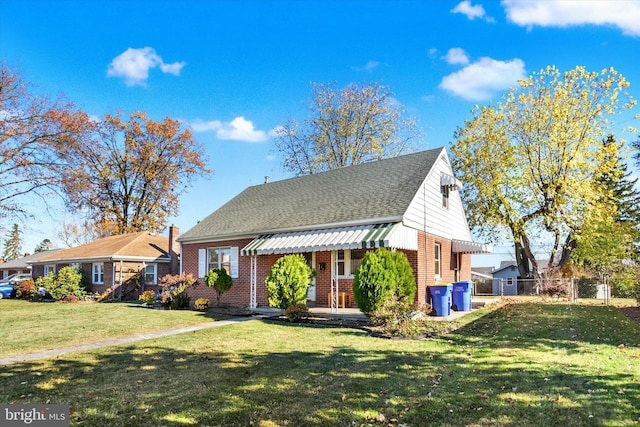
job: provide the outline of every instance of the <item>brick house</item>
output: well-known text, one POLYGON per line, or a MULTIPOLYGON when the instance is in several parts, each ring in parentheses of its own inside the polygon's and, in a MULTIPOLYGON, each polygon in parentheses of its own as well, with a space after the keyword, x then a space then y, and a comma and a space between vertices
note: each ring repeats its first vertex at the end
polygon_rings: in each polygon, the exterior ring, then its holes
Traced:
MULTIPOLYGON (((417 283, 417 303, 429 303, 428 286, 437 283, 471 279, 471 254, 491 251, 485 244, 473 242, 458 191, 462 184, 454 177, 446 150, 439 148, 416 153, 304 176, 249 187, 178 238, 182 246, 182 271, 193 274, 200 282, 209 269, 226 268, 233 279, 232 289, 221 297, 223 303, 251 308, 268 305, 264 281, 272 264, 284 254, 302 253, 317 274, 308 293, 308 300, 317 306, 344 305, 344 293, 351 293, 354 273, 366 251, 381 247, 405 252, 413 268, 417 283)), ((191 298, 205 297, 213 300, 216 292, 204 286, 198 286, 189 290, 191 298)))
POLYGON ((71 266, 81 269, 90 278, 91 292, 103 293, 110 288, 114 299, 133 299, 146 289, 158 289, 159 281, 165 274, 179 274, 179 265, 180 247, 177 242, 178 230, 177 226, 170 226, 169 231, 169 238, 147 232, 142 232, 111 236, 86 244, 48 254, 30 262, 34 280, 51 272, 55 273, 64 267, 71 266))

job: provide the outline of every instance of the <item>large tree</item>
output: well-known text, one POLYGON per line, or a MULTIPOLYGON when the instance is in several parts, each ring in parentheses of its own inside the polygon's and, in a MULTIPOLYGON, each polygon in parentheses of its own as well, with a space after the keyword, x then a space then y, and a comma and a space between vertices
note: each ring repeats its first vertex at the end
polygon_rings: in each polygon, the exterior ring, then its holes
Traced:
POLYGON ((60 100, 54 101, 34 94, 32 85, 22 79, 21 75, 4 63, 0 63, 0 219, 27 214, 26 201, 29 196, 36 196, 38 203, 46 204, 48 194, 59 187, 58 172, 60 164, 57 149, 61 140, 70 140, 73 130, 68 128, 60 117, 72 111, 73 105, 60 100))
POLYGON ((309 104, 310 117, 301 124, 291 118, 277 130, 274 141, 277 149, 284 158, 283 163, 284 169, 299 175, 310 174, 357 164, 372 160, 395 156, 404 152, 411 151, 412 145, 421 134, 413 117, 405 117, 403 109, 394 98, 388 87, 377 84, 352 84, 340 90, 336 90, 331 84, 312 83, 312 98, 309 104))
POLYGON ((466 185, 462 193, 471 226, 490 240, 504 234, 513 242, 520 275, 524 277, 538 277, 540 272, 533 244, 548 245, 549 250, 543 257, 550 259, 545 273, 554 274, 566 264, 577 243, 576 238, 589 215, 604 209, 595 177, 613 169, 611 147, 604 143, 610 124, 609 119, 622 110, 632 108, 636 103, 624 97, 629 83, 613 69, 590 73, 581 66, 564 73, 553 67, 547 67, 513 87, 497 105, 477 107, 473 110, 473 118, 455 132, 455 142, 451 148, 454 167, 466 185))
POLYGON ((74 223, 62 223, 57 233, 58 239, 62 242, 65 247, 70 248, 77 246, 83 245, 108 236, 110 234, 105 234, 103 229, 98 228, 95 224, 85 221, 80 224, 74 223))
POLYGON ((101 121, 94 121, 80 114, 66 118, 85 134, 79 143, 72 142, 66 146, 63 155, 69 165, 62 177, 68 200, 68 206, 72 209, 86 212, 104 235, 119 234, 144 230, 161 231, 166 227, 167 218, 178 213, 179 197, 195 177, 211 173, 205 166, 203 147, 196 141, 189 129, 184 129, 178 121, 168 118, 161 122, 149 119, 142 111, 130 114, 128 122, 118 115, 106 115, 101 121))
POLYGON ((13 227, 9 231, 6 238, 4 244, 3 257, 5 261, 7 261, 19 258, 22 256, 22 234, 19 228, 18 224, 13 224, 13 227))

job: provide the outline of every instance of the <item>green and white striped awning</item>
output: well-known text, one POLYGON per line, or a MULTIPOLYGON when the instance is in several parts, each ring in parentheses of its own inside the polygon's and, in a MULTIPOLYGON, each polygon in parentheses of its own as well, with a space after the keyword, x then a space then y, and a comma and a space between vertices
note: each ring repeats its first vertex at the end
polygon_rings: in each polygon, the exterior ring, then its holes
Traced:
POLYGON ((383 247, 412 250, 418 250, 417 231, 406 227, 399 223, 385 223, 347 227, 260 235, 241 250, 241 255, 250 255, 286 254, 338 250, 375 248, 383 247))

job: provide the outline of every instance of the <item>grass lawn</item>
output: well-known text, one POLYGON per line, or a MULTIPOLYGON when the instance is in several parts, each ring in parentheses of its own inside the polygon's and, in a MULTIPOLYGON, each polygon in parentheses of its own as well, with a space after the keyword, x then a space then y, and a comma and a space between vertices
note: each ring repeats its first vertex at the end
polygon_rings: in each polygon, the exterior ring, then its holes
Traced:
MULTIPOLYGON (((479 426, 552 426, 613 426, 636 425, 640 422, 640 327, 611 306, 527 303, 520 303, 474 312, 471 322, 451 333, 427 340, 392 340, 371 337, 361 330, 286 324, 258 320, 159 339, 3 367, 0 371, 0 402, 69 404, 73 412, 71 425, 108 426, 421 426, 428 425, 479 426)), ((171 316, 173 312, 157 311, 160 315, 171 316)))
POLYGON ((214 317, 199 312, 180 310, 154 310, 146 308, 137 303, 107 303, 75 304, 53 303, 33 303, 22 300, 0 300, 0 358, 23 353, 94 342, 109 339, 186 326, 213 321, 214 317))

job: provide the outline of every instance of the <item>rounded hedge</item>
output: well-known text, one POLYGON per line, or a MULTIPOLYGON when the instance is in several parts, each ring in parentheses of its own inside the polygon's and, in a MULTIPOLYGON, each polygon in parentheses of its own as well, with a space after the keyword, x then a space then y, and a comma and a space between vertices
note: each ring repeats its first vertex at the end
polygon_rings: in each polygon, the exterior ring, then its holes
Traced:
POLYGON ((379 309, 384 302, 390 299, 395 298, 400 301, 411 303, 415 299, 416 287, 415 278, 410 264, 405 254, 401 252, 393 252, 383 248, 380 248, 374 251, 370 251, 365 254, 361 264, 356 271, 353 283, 354 298, 359 308, 363 313, 367 314, 379 309))
POLYGON ((273 264, 265 281, 269 306, 281 309, 286 309, 291 306, 297 304, 306 304, 307 291, 312 279, 312 269, 308 265, 303 255, 297 254, 283 256, 273 264))

